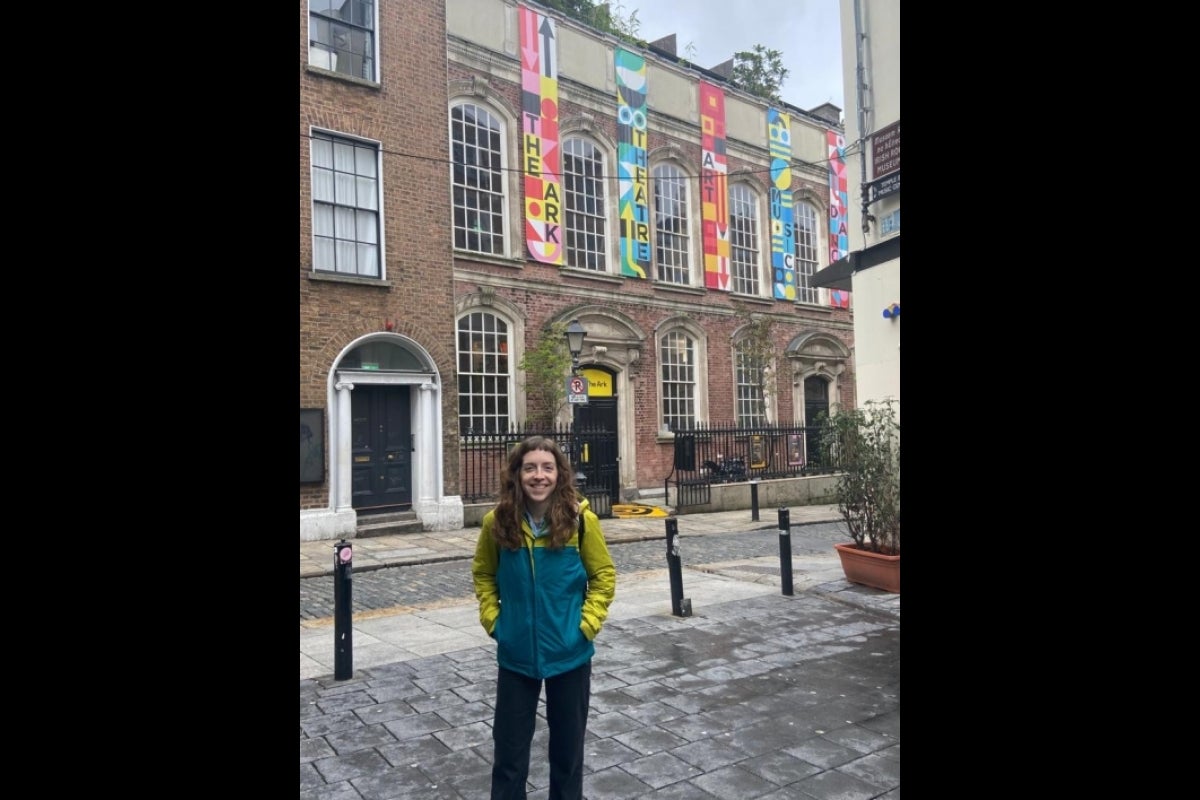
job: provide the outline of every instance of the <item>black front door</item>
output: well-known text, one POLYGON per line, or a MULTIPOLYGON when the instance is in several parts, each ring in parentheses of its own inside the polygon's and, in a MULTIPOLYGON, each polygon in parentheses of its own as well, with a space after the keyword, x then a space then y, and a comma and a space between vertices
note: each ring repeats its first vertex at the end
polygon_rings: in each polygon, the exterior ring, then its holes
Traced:
POLYGON ((352 506, 361 513, 376 513, 384 511, 405 510, 411 508, 412 490, 412 445, 410 411, 410 389, 406 386, 373 386, 360 384, 352 390, 352 506))
POLYGON ((582 448, 581 459, 582 469, 588 480, 587 490, 589 494, 602 491, 609 493, 611 504, 620 503, 619 480, 619 461, 617 429, 617 402, 615 397, 589 398, 589 403, 578 406, 578 418, 582 448))

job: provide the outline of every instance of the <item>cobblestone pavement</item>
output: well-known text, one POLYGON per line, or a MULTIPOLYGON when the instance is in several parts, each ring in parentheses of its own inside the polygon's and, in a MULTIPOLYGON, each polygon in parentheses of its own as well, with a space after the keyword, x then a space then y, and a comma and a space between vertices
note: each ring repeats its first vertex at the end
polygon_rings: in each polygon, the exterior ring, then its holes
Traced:
MULTIPOLYGON (((707 584, 696 596, 724 597, 685 618, 662 614, 611 619, 597 638, 585 756, 584 799, 592 800, 900 800, 900 619, 839 602, 824 593, 745 595, 750 583, 717 575, 699 576, 689 569, 685 580, 707 584)), ((328 675, 300 681, 300 800, 476 800, 487 797, 492 754, 491 729, 496 672, 494 646, 490 643, 361 668, 341 682, 328 675)), ((528 799, 548 799, 547 732, 543 713, 538 713, 528 799)), ((476 626, 470 606, 437 613, 476 626)), ((644 580, 635 575, 626 581, 631 603, 644 580)))
MULTIPOLYGON (((351 604, 355 613, 359 612, 471 597, 474 593, 469 568, 469 558, 435 563, 392 567, 352 574, 351 604)), ((775 561, 749 570, 778 575, 780 571, 780 536, 776 527, 762 530, 688 536, 681 536, 680 555, 682 567, 693 567, 745 559, 774 557, 775 561)), ((613 542, 609 546, 619 574, 667 567, 665 540, 656 539, 647 541, 613 542)), ((834 543, 846 539, 841 523, 816 523, 791 527, 790 551, 793 556, 816 553, 828 554, 834 543)), ((329 575, 300 579, 300 620, 323 619, 334 615, 334 580, 329 575)))

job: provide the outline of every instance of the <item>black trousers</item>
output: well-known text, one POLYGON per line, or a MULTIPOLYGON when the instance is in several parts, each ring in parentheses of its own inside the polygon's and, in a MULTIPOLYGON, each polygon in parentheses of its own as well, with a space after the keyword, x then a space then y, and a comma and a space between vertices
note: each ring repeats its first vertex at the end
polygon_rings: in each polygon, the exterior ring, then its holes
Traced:
MULTIPOLYGON (((494 750, 490 800, 525 800, 537 708, 543 682, 500 667, 498 671, 496 703, 493 730, 494 750)), ((590 698, 591 661, 578 668, 545 680, 546 696, 546 713, 549 735, 549 800, 582 800, 584 742, 590 698)))

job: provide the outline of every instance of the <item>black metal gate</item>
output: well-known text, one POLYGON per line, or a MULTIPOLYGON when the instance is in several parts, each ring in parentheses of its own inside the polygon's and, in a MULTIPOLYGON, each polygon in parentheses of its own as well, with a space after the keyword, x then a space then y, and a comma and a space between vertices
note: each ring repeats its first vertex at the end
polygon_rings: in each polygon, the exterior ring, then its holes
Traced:
POLYGON ((665 482, 666 503, 671 506, 671 483, 675 484, 676 494, 674 506, 678 508, 708 504, 711 498, 711 476, 697 467, 697 438, 695 434, 679 432, 675 434, 672 470, 665 482))

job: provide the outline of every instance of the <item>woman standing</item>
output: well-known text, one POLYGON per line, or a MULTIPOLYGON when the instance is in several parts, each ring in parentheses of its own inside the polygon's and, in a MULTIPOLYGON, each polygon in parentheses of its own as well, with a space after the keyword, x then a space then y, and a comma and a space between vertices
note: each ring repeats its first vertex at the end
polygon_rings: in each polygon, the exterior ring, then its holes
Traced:
POLYGON ((524 800, 539 697, 544 680, 549 741, 549 800, 582 800, 584 741, 590 697, 591 660, 595 652, 593 641, 604 622, 615 593, 616 572, 597 517, 577 493, 569 463, 555 441, 533 435, 514 448, 502 475, 499 502, 483 519, 472 568, 481 624, 497 643, 498 676, 493 729, 494 751, 490 800, 524 800))

